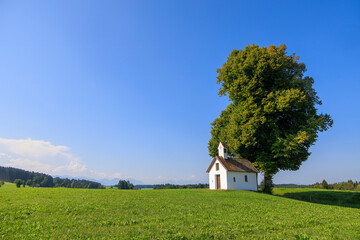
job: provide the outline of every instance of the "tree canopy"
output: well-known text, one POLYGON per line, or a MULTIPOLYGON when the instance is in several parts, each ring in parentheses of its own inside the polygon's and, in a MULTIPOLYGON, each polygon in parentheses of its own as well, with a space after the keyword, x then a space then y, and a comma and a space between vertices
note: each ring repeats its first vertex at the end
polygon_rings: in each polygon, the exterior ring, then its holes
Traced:
POLYGON ((227 144, 229 153, 235 156, 246 158, 252 162, 256 168, 265 174, 265 185, 271 189, 272 176, 280 170, 297 170, 310 154, 309 149, 315 142, 318 136, 318 132, 324 131, 331 127, 333 122, 328 114, 319 114, 316 107, 322 103, 313 87, 314 79, 303 74, 306 70, 305 64, 298 61, 299 57, 294 54, 287 56, 285 44, 278 47, 271 45, 267 47, 260 47, 256 45, 247 45, 244 50, 233 50, 222 67, 218 69, 217 83, 221 85, 219 96, 228 96, 231 103, 221 112, 220 117, 212 121, 211 137, 208 148, 211 156, 217 155, 217 146, 221 140, 227 144))
POLYGON ((131 183, 130 182, 130 181, 123 180, 119 180, 118 185, 117 184, 118 189, 135 189, 134 185, 131 183))

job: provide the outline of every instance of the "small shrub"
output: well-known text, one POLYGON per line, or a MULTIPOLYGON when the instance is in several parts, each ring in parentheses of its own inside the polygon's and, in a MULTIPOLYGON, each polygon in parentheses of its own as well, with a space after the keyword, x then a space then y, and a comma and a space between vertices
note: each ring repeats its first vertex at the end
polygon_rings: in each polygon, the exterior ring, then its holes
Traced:
POLYGON ((23 184, 23 180, 19 179, 15 179, 14 182, 16 185, 16 187, 21 188, 19 187, 23 184))

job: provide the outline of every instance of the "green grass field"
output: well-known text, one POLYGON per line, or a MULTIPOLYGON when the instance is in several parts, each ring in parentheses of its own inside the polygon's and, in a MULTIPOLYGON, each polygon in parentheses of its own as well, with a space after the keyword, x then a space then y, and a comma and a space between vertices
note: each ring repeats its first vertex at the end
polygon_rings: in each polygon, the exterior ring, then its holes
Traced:
POLYGON ((0 190, 0 238, 5 239, 178 239, 360 239, 360 209, 312 203, 259 193, 243 191, 176 190, 139 190, 135 191, 111 189, 95 190, 85 189, 45 188, 17 188, 10 184, 5 184, 0 190))
MULTIPOLYGON (((1 187, 0 189, 4 189, 5 187, 5 189, 10 188, 16 188, 16 184, 15 183, 11 183, 5 182, 6 183, 2 186, 1 187)), ((27 185, 26 187, 28 187, 27 185)))

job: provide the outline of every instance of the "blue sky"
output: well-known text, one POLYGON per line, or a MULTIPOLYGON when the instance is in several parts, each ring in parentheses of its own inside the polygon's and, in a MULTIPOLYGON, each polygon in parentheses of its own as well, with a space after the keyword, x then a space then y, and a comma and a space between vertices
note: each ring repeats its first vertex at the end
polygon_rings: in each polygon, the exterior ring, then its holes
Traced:
POLYGON ((360 180, 360 133, 359 122, 360 86, 359 67, 360 45, 360 3, 356 1, 152 1, 85 1, 0 1, 0 126, 0 164, 45 172, 55 175, 84 176, 94 178, 133 178, 145 183, 176 182, 207 182, 206 170, 211 160, 208 155, 207 144, 210 137, 210 124, 229 103, 227 98, 217 96, 216 71, 226 60, 232 49, 243 49, 248 43, 262 46, 286 44, 288 54, 295 52, 307 66, 307 74, 315 79, 315 88, 323 102, 319 110, 330 114, 334 120, 334 127, 320 135, 317 142, 311 149, 312 155, 297 172, 281 172, 275 176, 275 183, 311 183, 325 179, 331 182, 349 180, 360 180))

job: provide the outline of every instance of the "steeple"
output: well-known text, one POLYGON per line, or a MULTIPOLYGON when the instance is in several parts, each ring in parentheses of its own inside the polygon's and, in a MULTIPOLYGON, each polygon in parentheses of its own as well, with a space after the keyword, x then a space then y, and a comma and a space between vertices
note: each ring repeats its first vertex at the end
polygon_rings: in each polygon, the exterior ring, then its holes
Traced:
POLYGON ((220 141, 218 148, 218 154, 219 156, 225 158, 223 159, 227 159, 228 155, 227 152, 227 147, 225 143, 221 142, 220 141))

